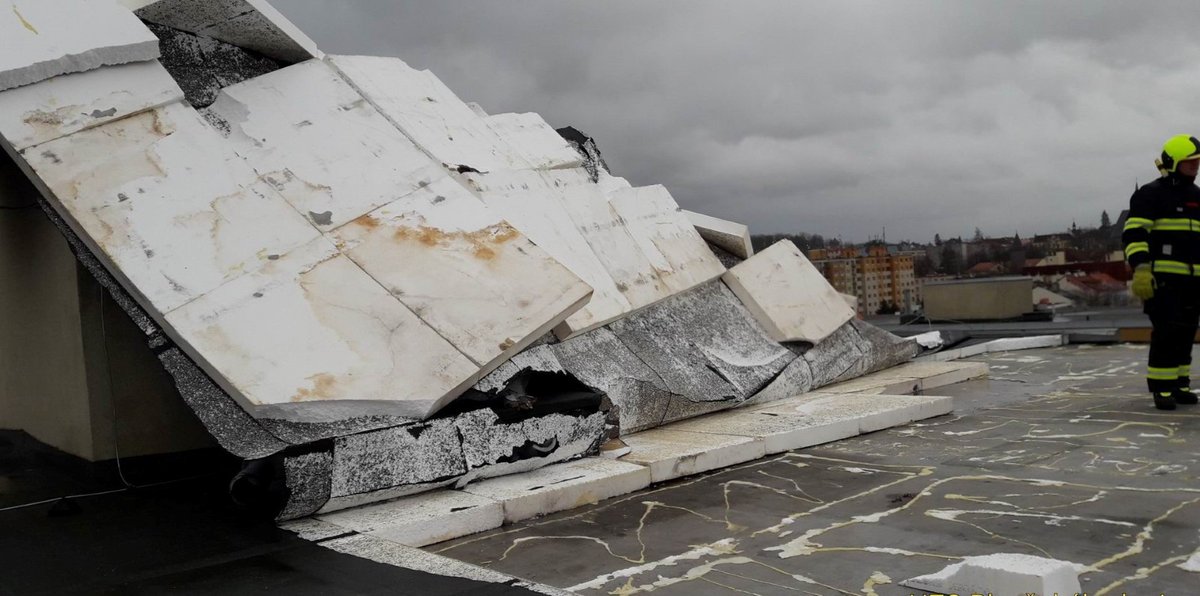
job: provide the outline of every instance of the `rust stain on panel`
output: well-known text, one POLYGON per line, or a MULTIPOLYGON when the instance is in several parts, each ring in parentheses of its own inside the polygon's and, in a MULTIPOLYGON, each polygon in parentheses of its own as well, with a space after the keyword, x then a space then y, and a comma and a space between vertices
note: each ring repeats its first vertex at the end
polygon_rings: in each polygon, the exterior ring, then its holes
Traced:
POLYGON ((411 227, 396 227, 392 237, 398 244, 414 240, 430 248, 457 244, 467 244, 474 256, 481 261, 490 261, 496 258, 498 253, 497 248, 520 236, 516 230, 506 223, 502 223, 471 232, 447 232, 440 229, 426 226, 411 227))
POLYGON ((425 227, 421 227, 417 236, 418 240, 424 245, 432 247, 451 239, 453 235, 448 235, 435 228, 425 227))
POLYGON ((366 230, 372 230, 378 228, 381 224, 381 222, 370 214, 366 214, 357 218, 350 223, 366 230))
POLYGON ((301 388, 297 392, 291 399, 292 402, 299 402, 328 399, 334 396, 334 389, 336 388, 337 380, 333 375, 326 373, 320 373, 306 378, 312 384, 312 388, 301 388))

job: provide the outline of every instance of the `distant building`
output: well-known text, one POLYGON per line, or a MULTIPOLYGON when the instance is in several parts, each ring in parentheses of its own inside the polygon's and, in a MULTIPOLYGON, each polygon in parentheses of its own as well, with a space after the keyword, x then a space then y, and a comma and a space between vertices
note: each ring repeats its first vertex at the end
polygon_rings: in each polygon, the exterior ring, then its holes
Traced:
POLYGON ((1029 247, 1051 254, 1061 251, 1065 251, 1073 247, 1073 239, 1070 233, 1057 233, 1055 234, 1037 235, 1033 237, 1029 243, 1029 247))
POLYGON ((1058 291, 1065 296, 1073 298, 1091 306, 1123 306, 1134 303, 1125 283, 1104 272, 1092 272, 1085 275, 1071 275, 1062 277, 1057 284, 1058 291))
POLYGON ((982 277, 994 275, 1002 273, 1002 268, 996 263, 984 261, 976 264, 967 270, 966 274, 971 277, 982 277))
POLYGON ((1033 310, 1033 280, 1027 277, 1014 277, 1010 276, 926 282, 924 289, 924 313, 930 320, 943 321, 1016 320, 1033 310))
POLYGON ((1068 308, 1074 305, 1073 301, 1066 297, 1053 292, 1048 289, 1039 287, 1034 287, 1032 297, 1035 310, 1052 310, 1068 308))
POLYGON ((809 258, 838 292, 858 297, 858 312, 863 315, 875 314, 883 304, 887 303, 905 312, 913 311, 921 302, 921 290, 915 274, 916 259, 926 256, 922 250, 904 251, 896 247, 879 245, 866 248, 818 249, 809 251, 809 258))
POLYGON ((1065 251, 1057 251, 1047 256, 1028 266, 1033 267, 1064 265, 1067 263, 1065 251))
POLYGON ((1011 238, 986 238, 979 240, 974 240, 970 242, 964 243, 965 257, 967 261, 973 261, 982 258, 986 258, 990 255, 994 255, 1004 251, 1010 249, 1013 242, 1011 238))
MULTIPOLYGON (((1059 266, 1074 265, 1066 260, 1067 253, 1063 251, 1058 251, 1044 258, 1023 258, 1023 251, 1014 251, 1013 262, 1003 263, 984 261, 977 263, 965 271, 964 275, 971 278, 1018 274, 1033 275, 1042 268, 1062 268, 1059 266)), ((1124 260, 1123 252, 1117 252, 1118 257, 1118 261, 1124 260)))
POLYGON ((947 249, 948 244, 939 245, 931 244, 925 247, 924 254, 934 269, 942 269, 944 254, 947 249))
POLYGON ((1124 252, 1116 252, 1106 255, 1106 260, 1097 261, 1075 262, 1067 261, 1064 257, 1064 253, 1060 252, 1041 260, 1035 265, 1031 266, 1027 265, 1021 273, 1036 278, 1041 283, 1048 285, 1056 284, 1063 276, 1085 276, 1092 273, 1102 273, 1120 282, 1128 281, 1131 277, 1131 273, 1124 261, 1124 252))
POLYGON ((810 260, 837 291, 841 293, 859 298, 859 305, 862 306, 862 295, 860 291, 860 264, 861 250, 857 248, 834 248, 832 249, 818 249, 810 250, 808 254, 810 260))

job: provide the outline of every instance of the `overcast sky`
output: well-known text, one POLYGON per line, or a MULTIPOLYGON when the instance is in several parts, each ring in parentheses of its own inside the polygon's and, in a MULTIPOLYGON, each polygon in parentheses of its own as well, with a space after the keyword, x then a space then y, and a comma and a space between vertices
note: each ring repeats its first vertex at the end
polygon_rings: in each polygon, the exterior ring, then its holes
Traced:
POLYGON ((1115 220, 1139 178, 1144 183, 1157 175, 1152 163, 1166 137, 1183 132, 1200 135, 1200 6, 1186 2, 1139 3, 1093 0, 1050 2, 881 1, 561 0, 275 0, 275 4, 330 53, 395 56, 438 75, 464 100, 478 102, 490 112, 536 111, 557 127, 573 125, 596 138, 612 170, 637 185, 664 183, 684 208, 747 223, 754 233, 809 232, 860 242, 886 229, 888 241, 971 235, 977 226, 989 235, 1033 234, 1096 224, 1106 208, 1115 220))

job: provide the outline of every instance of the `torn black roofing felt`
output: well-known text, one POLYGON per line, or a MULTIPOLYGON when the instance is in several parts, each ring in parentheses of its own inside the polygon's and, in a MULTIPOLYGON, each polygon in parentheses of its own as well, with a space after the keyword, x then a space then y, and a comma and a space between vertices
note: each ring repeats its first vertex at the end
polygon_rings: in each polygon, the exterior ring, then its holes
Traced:
POLYGON ((503 423, 513 423, 553 413, 584 415, 600 412, 605 400, 605 393, 584 383, 570 373, 538 371, 530 368, 524 368, 508 380, 505 387, 492 393, 471 389, 439 411, 435 418, 451 418, 473 410, 486 408, 494 411, 503 423))
POLYGON ((184 92, 186 100, 195 108, 199 109, 211 105, 216 99, 221 89, 283 68, 285 64, 250 50, 208 37, 145 21, 146 26, 160 39, 160 62, 184 92))
POLYGON ((601 171, 611 174, 611 170, 604 160, 594 139, 572 126, 566 126, 555 131, 570 144, 584 159, 583 168, 587 170, 592 181, 597 182, 601 171))

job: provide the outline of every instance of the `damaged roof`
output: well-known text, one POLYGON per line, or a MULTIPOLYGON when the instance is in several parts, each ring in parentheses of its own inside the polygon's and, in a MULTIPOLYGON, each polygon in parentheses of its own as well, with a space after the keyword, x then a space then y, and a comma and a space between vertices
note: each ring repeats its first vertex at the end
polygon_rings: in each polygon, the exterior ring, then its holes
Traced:
POLYGON ((0 63, 0 130, 4 147, 39 188, 46 213, 61 229, 78 257, 137 322, 187 402, 224 447, 246 459, 284 453, 280 471, 292 492, 285 517, 502 472, 530 441, 555 453, 525 467, 593 452, 599 439, 746 403, 784 397, 910 359, 920 348, 860 322, 793 246, 751 255, 743 225, 702 217, 697 225, 663 186, 636 187, 608 172, 593 141, 572 129, 562 136, 536 114, 489 114, 459 98, 431 72, 415 70, 397 58, 329 56, 263 0, 63 0, 53 3, 18 2, 0 24, 15 43, 0 63), (477 409, 436 421, 437 413, 469 391, 499 392, 526 370, 568 373, 611 400, 610 404, 528 423, 491 418, 477 409), (417 473, 398 453, 417 443, 422 457, 448 454, 417 473), (720 258, 743 262, 744 274, 727 271, 720 258), (91 22, 62 16, 95 13, 91 22), (705 237, 733 250, 712 249, 705 237))

